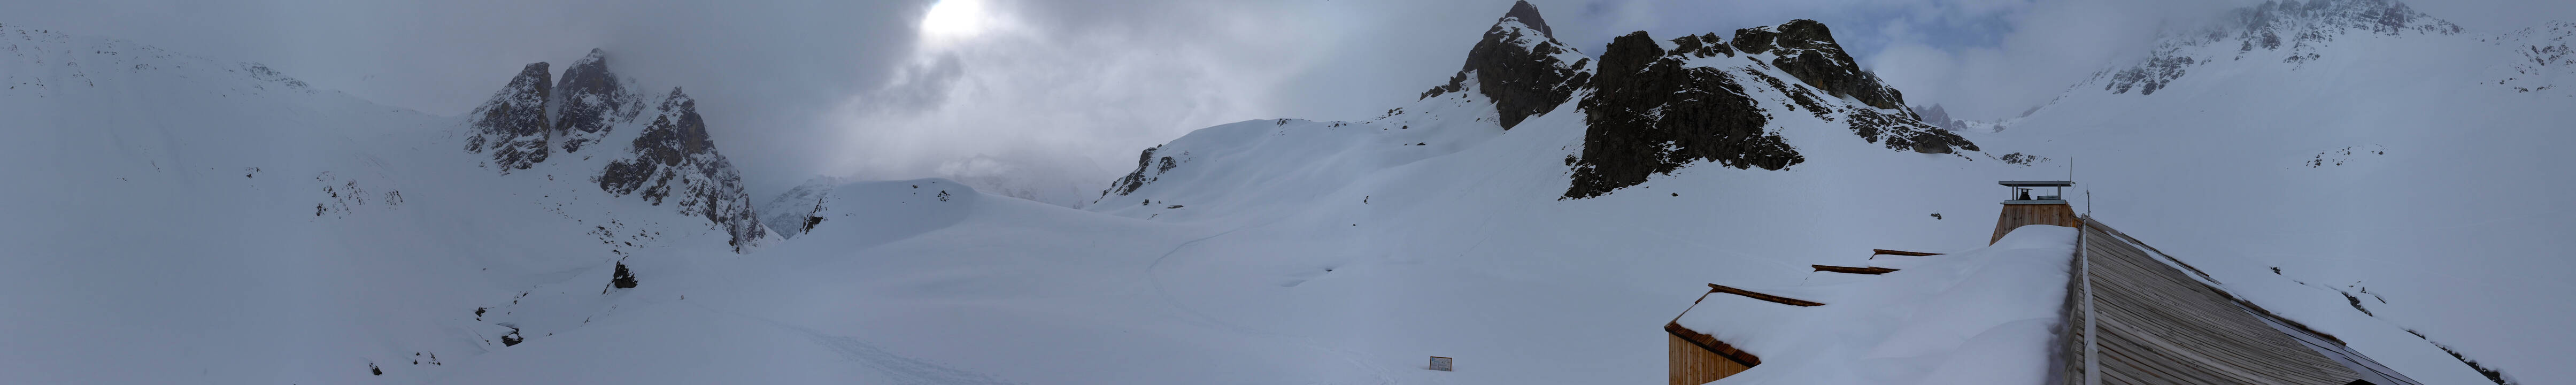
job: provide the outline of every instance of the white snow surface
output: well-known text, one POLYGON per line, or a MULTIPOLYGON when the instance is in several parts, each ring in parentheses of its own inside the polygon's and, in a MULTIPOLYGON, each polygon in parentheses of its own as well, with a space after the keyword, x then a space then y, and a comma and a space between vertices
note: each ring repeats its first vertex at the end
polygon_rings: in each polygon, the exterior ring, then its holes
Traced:
MULTIPOLYGON (((1773 111, 1772 127, 1809 160, 1781 172, 1693 166, 1594 199, 1560 200, 1585 131, 1574 99, 1505 132, 1479 92, 1449 92, 1372 121, 1254 120, 1197 130, 1157 152, 1181 162, 1141 189, 1076 210, 978 191, 946 179, 818 184, 777 201, 822 201, 813 231, 736 255, 704 220, 599 191, 587 178, 604 162, 570 154, 504 176, 475 165, 489 156, 460 152, 464 120, 384 107, 262 71, 116 41, 6 28, 0 111, 14 137, 1 145, 0 240, 0 383, 897 383, 952 384, 1415 383, 1536 384, 1664 382, 1664 323, 1715 283, 1824 297, 1808 324, 1751 324, 1795 335, 1846 325, 1862 336, 1801 348, 1778 337, 1734 336, 1767 363, 1722 383, 2030 383, 2063 288, 2067 230, 2030 227, 1989 248, 2000 179, 2056 179, 2079 157, 2077 205, 2266 308, 2350 342, 2354 348, 2428 385, 2489 383, 2412 330, 2530 385, 2576 377, 2551 359, 2576 355, 2568 281, 2570 204, 2553 195, 2574 187, 2568 88, 2528 91, 2526 46, 2565 35, 2347 35, 2310 49, 2320 60, 2201 60, 2150 96, 2081 85, 2002 132, 1965 134, 1991 154, 2022 152, 2052 159, 2024 166, 1968 156, 1892 151, 1805 112, 1773 111), (1808 264, 1907 268, 1872 280, 1814 276, 1808 264), (1965 259, 1868 258, 1872 248, 1952 253, 1965 259), (609 290, 618 263, 635 271, 638 288, 609 290), (1424 371, 1426 356, 1456 357, 1457 372, 1424 371), (1881 369, 1830 374, 1826 365, 1856 361, 1881 369), (1956 363, 1948 356, 2022 358, 1956 363), (527 342, 502 346, 514 326, 527 342), (2375 316, 2346 304, 2354 294, 2375 316)), ((602 143, 622 143, 639 130, 621 125, 602 143)), ((516 67, 495 67, 496 89, 516 67)))
POLYGON ((1792 306, 1723 293, 1710 294, 1674 321, 1685 327, 1705 333, 1762 359, 1761 364, 1720 382, 1727 383, 1832 384, 2037 384, 2049 379, 2057 333, 2076 246, 2074 228, 2032 224, 2015 230, 1991 246, 1937 256, 1878 255, 1869 265, 1901 270, 1875 276, 1816 271, 1803 283, 1786 287, 1737 287, 1756 292, 1824 303, 1813 307, 1792 306))

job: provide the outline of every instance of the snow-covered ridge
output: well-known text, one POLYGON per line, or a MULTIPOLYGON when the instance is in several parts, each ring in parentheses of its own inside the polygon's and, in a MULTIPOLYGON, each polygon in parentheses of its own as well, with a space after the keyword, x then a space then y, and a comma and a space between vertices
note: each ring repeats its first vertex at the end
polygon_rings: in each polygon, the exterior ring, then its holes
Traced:
POLYGON ((2115 94, 2137 91, 2141 95, 2149 95, 2188 73, 2192 68, 2221 60, 2272 60, 2287 64, 2295 71, 2304 63, 2321 58, 2321 48, 2347 36, 2369 36, 2450 35, 2462 33, 2462 27, 2418 12, 2396 0, 2316 0, 2305 3, 2290 1, 2267 1, 2260 5, 2232 10, 2219 22, 2198 28, 2166 32, 2148 59, 2135 65, 2098 72, 2085 84, 2100 84, 2103 90, 2115 94))
MULTIPOLYGON (((1595 59, 1548 36, 1535 7, 1519 1, 1470 49, 1464 68, 1447 83, 1425 92, 1414 104, 1389 110, 1387 116, 1360 122, 1312 122, 1280 118, 1276 136, 1318 127, 1332 135, 1425 136, 1410 130, 1439 129, 1443 138, 1470 142, 1515 128, 1528 119, 1579 107, 1583 120, 1549 128, 1585 131, 1580 150, 1569 144, 1563 159, 1571 180, 1564 198, 1593 198, 1696 163, 1709 162, 1725 167, 1779 170, 1805 161, 1796 148, 1778 133, 1800 127, 1836 127, 1891 150, 1938 154, 1979 150, 1973 142, 1918 120, 1897 91, 1863 68, 1840 48, 1824 25, 1809 19, 1736 31, 1733 42, 1712 33, 1658 41, 1641 32, 1621 38, 1595 59), (1805 112, 1797 117, 1774 117, 1771 111, 1805 112)), ((1232 157, 1235 150, 1266 150, 1273 145, 1225 144, 1229 149, 1206 148, 1199 132, 1172 143, 1143 150, 1134 171, 1112 182, 1094 208, 1107 209, 1110 196, 1130 196, 1153 185, 1202 173, 1185 172, 1198 157, 1232 157)), ((1283 177, 1274 171, 1306 175, 1313 170, 1227 170, 1220 174, 1283 177)), ((1390 140, 1398 146, 1455 146, 1425 141, 1350 138, 1341 143, 1366 143, 1390 140)), ((1416 159, 1444 152, 1401 147, 1387 159, 1416 159)), ((1372 145, 1342 144, 1335 152, 1377 152, 1372 145)), ((1245 122, 1206 130, 1262 129, 1257 123, 1245 122)), ((1137 206, 1156 206, 1157 198, 1137 199, 1137 206)))
POLYGON ((273 70, 262 64, 249 62, 227 63, 119 39, 77 36, 59 31, 36 29, 0 24, 0 52, 19 65, 0 77, 9 90, 52 92, 68 87, 96 88, 98 83, 91 77, 143 73, 177 74, 181 71, 206 71, 220 69, 229 80, 243 82, 241 91, 252 93, 289 92, 312 94, 318 92, 305 83, 273 70))

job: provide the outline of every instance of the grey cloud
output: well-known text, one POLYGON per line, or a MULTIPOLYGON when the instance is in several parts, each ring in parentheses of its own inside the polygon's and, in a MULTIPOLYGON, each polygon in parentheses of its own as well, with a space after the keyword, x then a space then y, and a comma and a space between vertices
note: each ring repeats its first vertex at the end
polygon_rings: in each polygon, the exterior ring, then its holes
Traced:
MULTIPOLYGON (((617 70, 656 88, 683 86, 698 99, 716 140, 743 170, 754 194, 773 194, 816 174, 868 179, 946 176, 1068 204, 1086 198, 1132 163, 1135 151, 1210 125, 1264 118, 1362 119, 1401 105, 1458 69, 1466 51, 1511 0, 1338 1, 1308 0, 984 0, 1008 25, 978 37, 924 45, 915 27, 931 1, 730 1, 643 0, 347 2, 311 0, 89 2, 69 0, 0 1, 0 22, 122 38, 223 59, 263 62, 315 85, 433 114, 459 114, 485 98, 525 62, 567 63, 594 47, 607 48, 617 70)), ((2246 0, 1853 0, 1769 1, 1536 0, 1560 39, 1587 53, 1632 30, 1670 36, 1775 24, 1801 18, 1824 21, 1856 56, 1918 103, 1940 102, 1969 119, 2015 114, 2118 59, 2142 54, 2159 24, 2253 3, 2246 0)), ((2418 9, 2478 30, 2501 31, 2551 20, 2576 20, 2576 2, 2481 0, 2415 2, 2418 9)))

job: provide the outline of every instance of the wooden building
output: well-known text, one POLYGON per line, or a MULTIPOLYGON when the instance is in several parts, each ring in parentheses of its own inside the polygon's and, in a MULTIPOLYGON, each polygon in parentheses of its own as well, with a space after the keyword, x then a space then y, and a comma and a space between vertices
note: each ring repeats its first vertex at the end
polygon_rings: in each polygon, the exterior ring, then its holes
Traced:
MULTIPOLYGON (((2075 228, 2072 251, 2063 261, 2072 265, 2068 276, 2063 303, 2035 305, 2038 309, 2056 308, 2062 316, 2053 341, 2032 346, 2033 357, 2052 357, 2044 365, 2051 381, 2069 385, 2190 384, 2421 385, 2351 349, 2336 338, 2277 315, 2233 295, 2206 274, 2088 216, 2080 216, 2058 195, 2031 195, 2032 188, 2073 186, 2071 181, 2001 181, 2013 191, 2012 199, 2004 202, 1990 246, 2024 225, 2049 225, 2075 228)), ((1862 301, 1849 292, 1814 291, 1804 287, 1764 288, 1765 293, 1712 284, 1710 290, 1667 325, 1670 385, 1701 385, 1745 372, 1763 363, 1761 358, 1720 339, 1725 335, 1759 351, 1779 351, 1783 343, 1806 343, 1816 336, 1772 335, 1784 326, 1813 321, 1783 314, 1811 317, 1862 313, 1834 312, 1824 304, 1775 294, 1836 301, 1862 301)), ((1883 266, 1814 266, 1815 274, 1833 274, 1832 282, 1873 282, 1900 270, 1883 266)), ((1889 263, 1881 256, 1898 255, 1902 258, 1944 258, 1942 254, 1875 250, 1869 264, 1889 263)), ((2053 264, 2052 250, 2022 260, 2053 264)))
POLYGON ((2012 194, 2008 200, 2002 202, 2003 207, 1989 244, 1999 240, 2014 229, 2024 225, 2041 224, 2071 227, 2081 227, 2076 212, 2062 197, 2064 187, 2074 186, 2073 181, 1999 181, 1998 184, 2009 187, 2012 194), (2033 195, 2033 190, 2039 187, 2053 187, 2052 195, 2033 195))
POLYGON ((1732 346, 1707 333, 1690 329, 1680 324, 1680 319, 1696 309, 1698 304, 1707 300, 1709 295, 1718 294, 1732 295, 1789 306, 1807 307, 1824 305, 1820 303, 1760 293, 1710 283, 1711 290, 1695 300, 1693 306, 1663 326, 1668 336, 1668 368, 1670 385, 1698 385, 1737 374, 1761 363, 1759 358, 1732 346))

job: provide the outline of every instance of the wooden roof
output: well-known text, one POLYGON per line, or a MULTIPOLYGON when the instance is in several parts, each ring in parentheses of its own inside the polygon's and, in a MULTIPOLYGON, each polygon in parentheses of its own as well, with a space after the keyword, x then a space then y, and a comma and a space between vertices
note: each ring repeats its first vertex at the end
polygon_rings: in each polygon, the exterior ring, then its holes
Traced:
POLYGON ((2071 181, 2021 181, 2007 180, 1998 182, 2000 185, 2018 187, 2069 187, 2075 184, 2071 181))
POLYGON ((2067 384, 2081 384, 2088 375, 2103 384, 2350 384, 2411 385, 2415 383, 2341 346, 2339 342, 2251 305, 2160 260, 2101 223, 2085 217, 2082 228, 2080 260, 2084 265, 2083 276, 2067 303, 2067 384))

